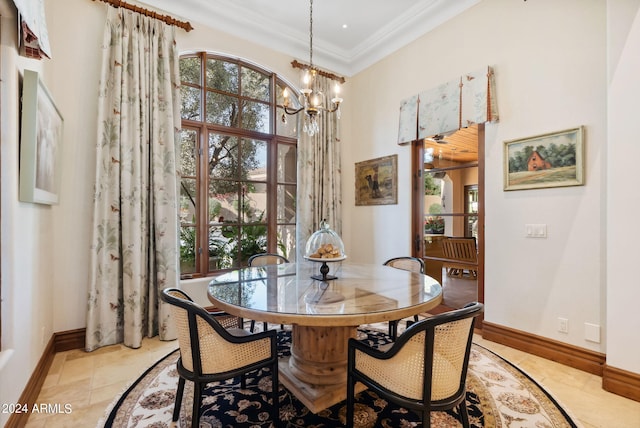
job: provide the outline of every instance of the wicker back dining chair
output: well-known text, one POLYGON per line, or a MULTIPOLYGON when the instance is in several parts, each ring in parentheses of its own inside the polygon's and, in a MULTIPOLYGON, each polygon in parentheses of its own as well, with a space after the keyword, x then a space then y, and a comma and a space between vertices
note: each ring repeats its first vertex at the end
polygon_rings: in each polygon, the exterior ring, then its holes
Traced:
POLYGON ((289 263, 289 260, 285 257, 279 254, 275 253, 260 253, 249 256, 248 263, 249 266, 261 266, 277 264, 285 263, 289 263))
MULTIPOLYGON (((263 266, 286 263, 289 263, 289 260, 285 257, 279 254, 275 253, 259 253, 253 255, 249 257, 248 262, 249 267, 259 266, 263 266)), ((255 320, 251 320, 250 331, 254 332, 255 327, 255 320)), ((268 323, 263 321, 263 329, 265 332, 268 328, 268 323)), ((281 329, 285 328, 281 324, 281 329)))
MULTIPOLYGON (((424 261, 419 258, 408 256, 398 257, 392 258, 384 262, 383 265, 389 266, 394 268, 420 273, 425 273, 425 268, 424 261)), ((397 336, 397 327, 399 320, 393 320, 388 322, 389 334, 392 340, 395 340, 397 336)), ((418 315, 414 315, 414 322, 417 322, 419 319, 418 315)))
POLYGON ((194 383, 194 391, 191 427, 198 427, 203 390, 207 383, 225 380, 240 376, 242 389, 246 388, 245 374, 261 368, 270 368, 272 384, 272 410, 271 415, 274 425, 278 426, 279 419, 277 331, 268 331, 252 334, 243 329, 236 328, 226 329, 218 322, 217 318, 195 303, 182 290, 167 287, 161 294, 162 300, 170 304, 178 336, 180 355, 177 364, 179 379, 173 415, 173 422, 178 420, 186 379, 194 383))
POLYGON ((466 406, 466 379, 473 334, 474 319, 483 312, 483 304, 475 302, 457 310, 440 314, 413 324, 397 338, 391 347, 385 350, 377 349, 355 339, 348 339, 347 410, 346 419, 347 427, 353 427, 356 382, 361 382, 380 395, 404 407, 421 413, 423 427, 430 427, 430 412, 458 408, 463 427, 469 427, 469 420, 466 406))

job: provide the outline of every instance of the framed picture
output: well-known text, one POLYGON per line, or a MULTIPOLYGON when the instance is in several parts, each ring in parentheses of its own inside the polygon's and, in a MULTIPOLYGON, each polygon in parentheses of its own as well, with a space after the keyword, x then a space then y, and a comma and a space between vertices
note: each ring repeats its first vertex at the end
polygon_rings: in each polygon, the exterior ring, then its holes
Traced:
POLYGON ((23 75, 20 157, 20 173, 19 196, 20 201, 47 204, 57 204, 60 173, 60 159, 63 134, 63 119, 52 98, 44 85, 40 80, 37 72, 25 70, 23 75))
POLYGON ((557 132, 549 133, 516 140, 504 141, 504 191, 514 190, 558 187, 584 185, 584 166, 583 127, 578 127, 557 132))
POLYGON ((378 205, 397 204, 397 155, 392 155, 361 162, 355 164, 355 180, 356 186, 355 193, 356 205, 378 205))

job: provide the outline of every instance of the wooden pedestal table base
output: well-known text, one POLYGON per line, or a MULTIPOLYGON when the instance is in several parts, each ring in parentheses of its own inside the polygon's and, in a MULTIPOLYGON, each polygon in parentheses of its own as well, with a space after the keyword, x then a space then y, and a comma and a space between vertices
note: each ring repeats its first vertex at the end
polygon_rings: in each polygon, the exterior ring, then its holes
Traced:
MULTIPOLYGON (((356 336, 357 328, 353 326, 345 327, 334 327, 302 326, 294 324, 292 328, 292 336, 291 357, 282 359, 279 364, 281 381, 311 412, 316 413, 346 399, 347 361, 348 339, 356 336)), ((362 385, 357 384, 360 390, 366 389, 362 385)))

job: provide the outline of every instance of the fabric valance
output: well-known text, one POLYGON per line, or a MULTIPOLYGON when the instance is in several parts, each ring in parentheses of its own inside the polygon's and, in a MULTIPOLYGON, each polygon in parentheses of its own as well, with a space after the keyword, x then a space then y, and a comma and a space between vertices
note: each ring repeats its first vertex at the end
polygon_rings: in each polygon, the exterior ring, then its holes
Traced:
POLYGON ((495 82, 493 70, 490 66, 485 69, 467 74, 405 99, 401 101, 398 140, 398 144, 403 144, 437 134, 447 133, 475 123, 480 123, 498 120, 497 105, 495 98, 495 82))

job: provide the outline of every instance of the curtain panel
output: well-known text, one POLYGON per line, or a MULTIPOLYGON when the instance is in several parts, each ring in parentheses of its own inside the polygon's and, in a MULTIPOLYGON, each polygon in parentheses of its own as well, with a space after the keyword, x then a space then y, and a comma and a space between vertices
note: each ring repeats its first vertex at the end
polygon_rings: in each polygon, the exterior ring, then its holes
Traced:
MULTIPOLYGON (((302 259, 307 239, 318 229, 322 220, 326 219, 330 226, 336 233, 341 234, 342 226, 341 214, 342 212, 340 139, 337 113, 322 112, 317 119, 319 123, 320 131, 311 137, 301 131, 298 146, 298 163, 297 216, 298 222, 296 228, 297 234, 296 247, 298 260, 302 259)), ((333 80, 319 75, 316 78, 316 88, 326 94, 332 93, 333 80)), ((303 113, 298 117, 298 129, 302 129, 303 113)), ((330 108, 330 100, 325 98, 325 108, 330 108)))
POLYGON ((457 130, 475 123, 489 122, 498 120, 497 104, 495 100, 495 81, 493 71, 491 67, 477 71, 469 73, 407 98, 401 101, 397 144, 405 144, 415 140, 424 138, 457 130))
POLYGON ((99 86, 99 102, 93 230, 87 316, 86 349, 90 351, 102 346, 123 342, 127 347, 140 348, 143 337, 160 335, 160 339, 168 340, 176 337, 169 309, 159 298, 160 289, 179 286, 178 219, 178 172, 180 113, 178 53, 175 37, 175 28, 155 19, 127 10, 109 7, 104 31, 102 70, 99 86))

